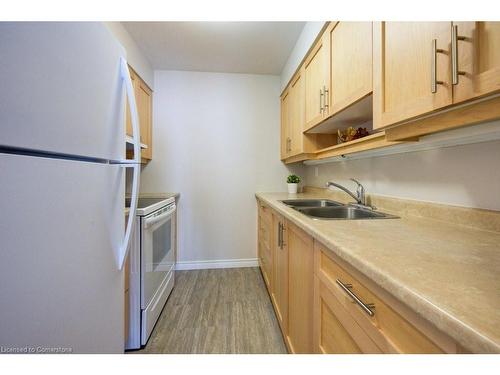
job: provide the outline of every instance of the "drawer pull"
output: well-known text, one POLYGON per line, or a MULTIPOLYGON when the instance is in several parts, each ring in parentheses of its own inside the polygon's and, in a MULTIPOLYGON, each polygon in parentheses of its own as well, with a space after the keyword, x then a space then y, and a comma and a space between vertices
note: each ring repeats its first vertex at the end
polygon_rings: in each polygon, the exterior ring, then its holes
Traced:
POLYGON ((370 309, 375 309, 375 305, 372 303, 365 304, 356 294, 351 291, 352 287, 352 284, 345 284, 338 279, 336 279, 336 283, 358 304, 366 313, 372 317, 374 316, 374 312, 370 309))

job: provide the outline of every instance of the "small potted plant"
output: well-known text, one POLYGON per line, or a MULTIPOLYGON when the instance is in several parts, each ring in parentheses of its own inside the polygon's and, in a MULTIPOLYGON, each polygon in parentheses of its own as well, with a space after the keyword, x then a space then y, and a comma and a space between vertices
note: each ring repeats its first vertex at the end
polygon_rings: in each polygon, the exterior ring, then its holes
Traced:
POLYGON ((288 193, 291 194, 295 194, 297 193, 298 185, 299 184, 301 180, 299 176, 295 175, 292 174, 287 177, 288 193))

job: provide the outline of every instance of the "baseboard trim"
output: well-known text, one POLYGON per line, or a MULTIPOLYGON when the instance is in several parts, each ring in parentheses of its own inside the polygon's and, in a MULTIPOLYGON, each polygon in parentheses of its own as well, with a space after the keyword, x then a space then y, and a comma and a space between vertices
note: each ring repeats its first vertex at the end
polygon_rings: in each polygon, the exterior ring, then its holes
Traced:
POLYGON ((176 263, 176 270, 186 270, 207 269, 230 268, 258 267, 258 262, 257 258, 251 258, 249 259, 239 259, 217 260, 195 261, 180 261, 176 263))

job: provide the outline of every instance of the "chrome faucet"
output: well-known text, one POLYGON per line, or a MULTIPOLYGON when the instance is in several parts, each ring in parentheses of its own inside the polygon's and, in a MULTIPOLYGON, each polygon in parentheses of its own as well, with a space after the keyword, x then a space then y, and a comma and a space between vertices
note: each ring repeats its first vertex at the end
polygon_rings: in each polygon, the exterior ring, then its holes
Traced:
POLYGON ((329 188, 332 186, 336 187, 342 190, 346 193, 348 194, 356 200, 357 204, 361 205, 366 206, 365 190, 361 183, 352 177, 350 180, 356 183, 357 184, 356 195, 342 185, 330 181, 326 183, 326 187, 329 188))

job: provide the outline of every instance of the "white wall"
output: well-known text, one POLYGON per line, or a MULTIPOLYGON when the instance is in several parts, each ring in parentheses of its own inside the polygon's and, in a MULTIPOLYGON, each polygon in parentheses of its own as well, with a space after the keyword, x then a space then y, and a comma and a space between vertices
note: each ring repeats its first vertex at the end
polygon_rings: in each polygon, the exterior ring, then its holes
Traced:
POLYGON ((127 62, 152 89, 154 89, 154 72, 151 65, 145 56, 144 56, 139 47, 127 31, 120 22, 105 22, 105 24, 127 51, 127 62))
POLYGON ((306 23, 287 61, 284 66, 280 77, 281 83, 281 91, 284 89, 288 82, 292 77, 295 71, 321 30, 325 23, 326 22, 306 22, 306 23))
POLYGON ((493 141, 484 143, 475 144, 373 158, 326 164, 306 167, 306 183, 311 186, 324 187, 326 182, 330 180, 343 184, 347 187, 354 188, 355 184, 348 179, 352 177, 358 179, 365 187, 368 193, 455 205, 460 206, 500 210, 500 141, 493 141), (318 167, 318 176, 315 175, 318 167))
MULTIPOLYGON (((180 192, 179 213, 179 261, 256 259, 256 203, 254 195, 256 191, 282 191, 286 189, 285 179, 289 171, 280 161, 279 110, 280 76, 171 71, 156 71, 153 118, 153 160, 143 169, 141 192, 180 192)), ((301 174, 302 166, 292 172, 301 174)))

